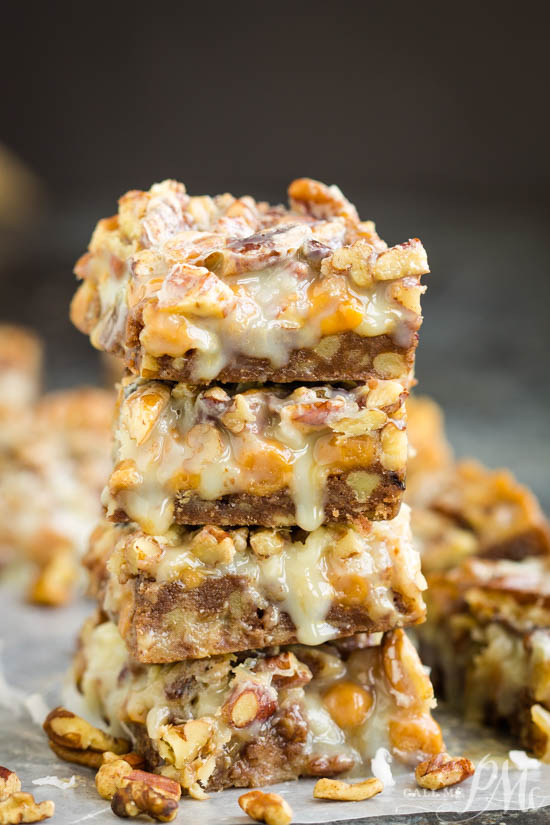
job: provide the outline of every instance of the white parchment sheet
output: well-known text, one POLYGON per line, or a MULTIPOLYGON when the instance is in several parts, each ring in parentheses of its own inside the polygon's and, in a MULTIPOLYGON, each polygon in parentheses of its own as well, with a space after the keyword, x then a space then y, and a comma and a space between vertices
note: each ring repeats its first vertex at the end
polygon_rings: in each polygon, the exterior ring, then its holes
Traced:
MULTIPOLYGON (((91 603, 82 602, 70 608, 48 611, 24 605, 14 587, 0 586, 0 636, 2 640, 0 686, 0 763, 18 772, 25 790, 34 794, 37 800, 53 799, 56 804, 54 823, 58 825, 75 825, 82 822, 116 822, 109 805, 96 794, 92 771, 59 761, 50 751, 40 725, 45 711, 66 700, 63 690, 63 678, 69 664, 76 634, 83 620, 93 609, 91 603), (33 785, 33 780, 53 775, 64 781, 76 777, 71 787, 64 790, 50 785, 33 785)), ((550 767, 536 762, 521 768, 509 756, 510 743, 496 738, 491 732, 466 725, 441 708, 436 714, 443 727, 448 751, 469 756, 477 766, 476 776, 461 785, 438 792, 425 791, 417 787, 411 772, 391 763, 395 784, 373 799, 354 803, 339 803, 312 799, 313 780, 303 780, 269 788, 284 796, 294 809, 294 823, 346 822, 365 817, 388 817, 388 823, 398 815, 437 811, 441 823, 445 823, 445 813, 464 812, 464 821, 476 823, 470 812, 497 810, 527 810, 550 805, 550 767)), ((236 801, 244 790, 231 790, 211 795, 207 802, 183 799, 176 822, 197 825, 237 825, 252 822, 240 810, 236 801)))

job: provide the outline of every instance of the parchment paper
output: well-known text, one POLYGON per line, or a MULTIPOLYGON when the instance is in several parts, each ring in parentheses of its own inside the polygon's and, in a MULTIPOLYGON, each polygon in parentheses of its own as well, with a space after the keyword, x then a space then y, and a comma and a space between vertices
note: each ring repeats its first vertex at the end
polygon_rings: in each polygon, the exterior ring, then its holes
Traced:
MULTIPOLYGON (((12 583, 0 587, 0 659, 3 671, 0 675, 0 763, 17 772, 23 783, 23 790, 34 793, 36 800, 53 799, 56 804, 54 822, 58 825, 73 825, 90 820, 99 823, 116 821, 108 804, 96 794, 92 771, 60 761, 51 752, 41 728, 41 704, 51 708, 58 704, 68 704, 77 713, 83 709, 75 706, 78 697, 68 695, 64 679, 74 647, 75 636, 83 620, 93 609, 92 603, 81 601, 72 607, 51 611, 24 605, 17 587, 12 583), (34 786, 31 780, 52 775, 64 780, 76 776, 76 785, 66 791, 50 786, 34 786), (31 719, 33 708, 38 721, 31 719)), ((467 812, 499 810, 526 810, 550 805, 550 766, 540 764, 534 769, 519 769, 506 757, 513 744, 483 729, 467 725, 442 708, 435 713, 443 726, 447 748, 451 753, 468 755, 477 765, 476 776, 461 785, 438 792, 423 791, 416 786, 411 771, 392 764, 395 785, 371 800, 357 803, 341 803, 312 800, 313 780, 303 780, 269 788, 285 796, 294 809, 294 823, 344 822, 366 817, 378 818, 426 812, 438 812, 440 821, 445 823, 445 812, 464 812, 464 821, 475 822, 467 812)), ((237 799, 243 790, 231 790, 212 795, 207 802, 183 799, 176 822, 203 825, 234 825, 251 822, 239 809, 237 799)))

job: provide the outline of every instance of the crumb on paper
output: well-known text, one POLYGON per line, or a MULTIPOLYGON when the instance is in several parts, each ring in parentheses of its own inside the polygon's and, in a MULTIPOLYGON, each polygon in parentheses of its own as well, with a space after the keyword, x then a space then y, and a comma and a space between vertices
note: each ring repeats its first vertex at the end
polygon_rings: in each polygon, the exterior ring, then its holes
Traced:
POLYGON ((521 750, 510 750, 508 755, 510 760, 517 769, 522 770, 536 770, 540 769, 542 764, 540 760, 535 758, 529 757, 525 751, 521 750))
POLYGON ((59 779, 56 775, 47 776, 32 780, 32 784, 37 785, 48 785, 53 786, 61 790, 66 790, 76 786, 76 776, 72 775, 69 780, 59 779))
POLYGON ((392 757, 390 753, 386 748, 381 747, 377 749, 375 756, 371 760, 371 769, 373 776, 381 781, 385 787, 387 787, 395 785, 395 780, 392 774, 390 764, 392 761, 392 757))

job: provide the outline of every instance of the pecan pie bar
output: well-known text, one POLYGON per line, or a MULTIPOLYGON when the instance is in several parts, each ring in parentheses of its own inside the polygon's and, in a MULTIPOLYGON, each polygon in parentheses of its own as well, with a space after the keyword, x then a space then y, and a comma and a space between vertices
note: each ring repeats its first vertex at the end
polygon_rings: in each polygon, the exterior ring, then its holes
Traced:
POLYGON ((134 525, 101 524, 94 533, 85 563, 91 573, 91 589, 105 612, 116 622, 133 658, 143 662, 167 662, 296 641, 312 645, 361 631, 375 632, 414 624, 424 619, 423 590, 425 586, 418 555, 411 542, 408 508, 404 504, 398 516, 391 521, 332 524, 308 534, 301 530, 245 528, 223 530, 212 525, 193 530, 174 526, 166 536, 147 536, 134 525))
POLYGON ((550 567, 546 560, 534 559, 519 561, 470 559, 450 572, 429 574, 428 623, 417 630, 427 662, 433 665, 432 673, 448 699, 462 708, 471 719, 503 724, 511 730, 522 746, 532 750, 545 761, 550 762, 550 567))
POLYGON ((530 556, 545 556, 550 554, 550 527, 534 494, 518 482, 508 470, 491 470, 471 459, 454 462, 445 434, 442 412, 436 403, 427 398, 408 397, 407 402, 407 432, 412 455, 407 466, 407 488, 403 499, 413 506, 412 521, 413 533, 422 556, 424 571, 448 568, 460 563, 465 557, 473 555, 488 557, 518 559, 530 556))
POLYGON ((550 551, 550 529, 547 521, 534 494, 518 482, 508 470, 490 470, 474 460, 463 460, 457 464, 438 494, 434 496, 430 505, 432 509, 452 519, 458 524, 473 532, 479 544, 479 554, 487 557, 521 559, 528 556, 547 555, 550 551))
POLYGON ((426 254, 418 238, 390 248, 378 237, 372 222, 361 222, 355 208, 336 187, 301 178, 289 186, 290 209, 242 197, 237 199, 230 195, 189 197, 183 184, 168 180, 145 191, 131 191, 121 198, 117 215, 99 221, 87 252, 77 263, 75 273, 83 281, 72 303, 71 318, 97 348, 120 356, 131 371, 145 377, 197 383, 255 381, 289 382, 363 380, 371 377, 410 380, 420 324, 421 276, 429 272, 426 254))
POLYGON ((83 551, 93 528, 101 514, 100 493, 110 467, 110 428, 114 405, 113 394, 91 387, 45 394, 35 405, 29 405, 30 416, 26 424, 25 437, 12 443, 10 454, 0 459, 0 554, 7 560, 14 554, 41 563, 46 562, 58 549, 83 551))
POLYGON ((397 514, 404 485, 407 450, 404 410, 405 391, 399 382, 373 379, 360 387, 311 386, 295 388, 290 384, 244 387, 229 385, 204 388, 183 384, 171 384, 130 377, 122 381, 115 429, 115 467, 103 496, 109 517, 116 521, 136 521, 146 533, 163 534, 173 523, 194 524, 285 526, 296 525, 312 531, 326 521, 344 521, 360 515, 371 519, 392 518, 397 514))
POLYGON ((229 787, 259 786, 306 776, 329 776, 364 771, 379 747, 387 747, 397 759, 411 765, 444 749, 441 732, 430 711, 435 704, 431 683, 412 644, 401 629, 372 637, 364 633, 341 642, 314 647, 292 646, 180 662, 170 665, 139 665, 131 660, 114 624, 89 622, 81 636, 81 646, 75 662, 75 679, 89 706, 111 724, 114 733, 120 731, 132 737, 134 749, 144 755, 150 769, 179 781, 190 795, 204 799, 204 792, 229 787))

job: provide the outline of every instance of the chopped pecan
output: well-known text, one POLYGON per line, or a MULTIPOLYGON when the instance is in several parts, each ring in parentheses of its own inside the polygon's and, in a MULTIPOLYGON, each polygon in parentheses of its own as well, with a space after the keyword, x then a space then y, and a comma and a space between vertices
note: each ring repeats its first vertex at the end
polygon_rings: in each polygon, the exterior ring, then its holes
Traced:
POLYGON ((80 750, 62 746, 50 740, 49 745, 53 752, 61 759, 70 763, 77 764, 95 769, 101 768, 103 753, 91 750, 80 750))
POLYGON ((123 818, 134 817, 145 814, 158 821, 165 822, 171 821, 176 817, 178 809, 178 799, 157 790, 153 783, 141 780, 129 781, 129 782, 115 792, 111 802, 111 808, 116 815, 123 818))
POLYGON ((284 549, 285 543, 284 534, 273 530, 265 529, 267 530, 258 530, 250 532, 250 545, 255 554, 261 558, 267 558, 273 555, 277 555, 284 549))
POLYGON ((31 823, 40 821, 50 817, 53 815, 55 808, 53 801, 45 801, 40 803, 36 803, 33 796, 29 793, 17 792, 12 794, 6 799, 0 802, 0 825, 20 825, 20 823, 31 823))
POLYGON ((126 400, 126 424, 130 437, 139 445, 143 444, 149 437, 157 421, 168 403, 170 396, 170 392, 168 388, 158 382, 150 382, 130 395, 126 400))
POLYGON ((11 795, 21 790, 21 783, 16 773, 0 765, 0 801, 3 801, 11 795))
POLYGON ((206 564, 228 564, 232 561, 235 551, 235 546, 232 538, 230 534, 217 526, 212 525, 208 525, 199 530, 193 537, 190 548, 194 555, 206 564))
POLYGON ((401 694, 400 701, 404 707, 423 707, 426 703, 429 707, 433 700, 433 689, 430 680, 423 667, 417 652, 410 640, 402 629, 397 629, 385 635, 382 646, 383 663, 386 677, 392 688, 401 694))
POLYGON ((241 808, 248 816, 256 821, 266 823, 266 825, 288 825, 292 822, 293 812, 289 804, 280 795, 273 793, 265 793, 258 790, 254 790, 239 797, 238 801, 241 808))
POLYGON ((307 776, 339 775, 352 769, 355 764, 354 758, 345 754, 342 753, 329 756, 325 755, 315 755, 310 758, 307 764, 307 776))
POLYGON ((31 603, 54 607, 66 605, 74 595, 75 585, 78 579, 78 566, 71 550, 62 549, 55 553, 40 569, 29 590, 28 598, 31 603))
POLYGON ((122 780, 134 770, 131 765, 123 759, 118 758, 112 761, 108 761, 101 765, 95 777, 95 784, 99 795, 108 800, 112 799, 115 793, 122 785, 122 780))
POLYGON ((145 758, 140 754, 135 752, 131 752, 124 754, 117 754, 107 751, 102 754, 102 764, 107 764, 119 760, 123 760, 129 764, 134 769, 141 769, 145 764, 145 758))
POLYGON ((61 707, 57 707, 49 713, 43 724, 43 728, 52 742, 63 748, 70 748, 81 751, 91 750, 102 753, 108 751, 120 754, 130 751, 129 742, 121 738, 116 738, 97 728, 73 713, 61 707))
POLYGON ((335 800, 340 801, 361 801, 369 799, 383 791, 383 783, 377 778, 371 778, 365 781, 354 783, 347 783, 342 781, 326 778, 322 778, 316 782, 313 793, 314 798, 335 800))
POLYGON ((215 723, 210 717, 204 717, 197 719, 192 719, 180 725, 167 725, 163 731, 159 745, 159 751, 161 755, 169 764, 173 764, 177 769, 183 769, 194 760, 198 759, 203 749, 208 749, 214 733, 215 723))
POLYGON ((460 783, 473 775, 475 771, 475 767, 471 761, 464 757, 453 757, 444 752, 420 763, 415 769, 415 776, 418 786, 432 790, 437 790, 460 783))
POLYGON ((121 491, 137 489, 143 482, 143 477, 137 468, 136 462, 132 459, 124 459, 116 464, 108 482, 109 493, 114 496, 121 491))
POLYGON ((312 674, 309 668, 303 663, 298 660, 294 654, 288 651, 284 651, 278 655, 261 660, 257 669, 260 672, 266 670, 272 672, 272 685, 279 687, 297 687, 302 686, 310 682, 312 678, 312 674))

